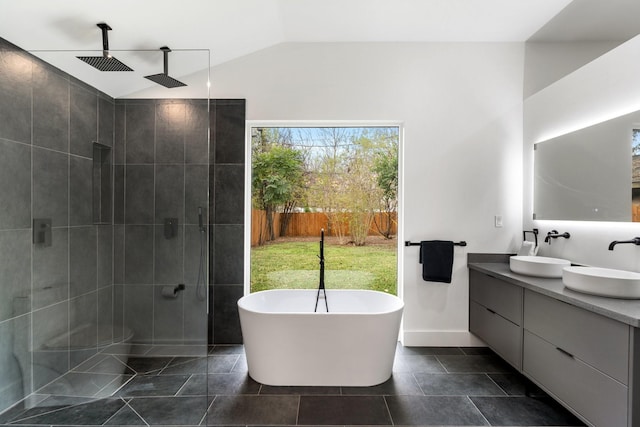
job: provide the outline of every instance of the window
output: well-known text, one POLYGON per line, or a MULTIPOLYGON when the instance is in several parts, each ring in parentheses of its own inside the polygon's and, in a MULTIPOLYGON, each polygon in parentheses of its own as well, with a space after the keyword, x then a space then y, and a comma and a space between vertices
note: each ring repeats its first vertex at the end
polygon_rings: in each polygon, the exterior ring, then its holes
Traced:
POLYGON ((317 288, 319 273, 319 242, 321 229, 325 234, 325 282, 328 289, 348 288, 371 289, 397 294, 398 166, 400 128, 396 126, 336 126, 308 127, 256 125, 250 128, 251 144, 251 211, 250 291, 283 288, 317 288))

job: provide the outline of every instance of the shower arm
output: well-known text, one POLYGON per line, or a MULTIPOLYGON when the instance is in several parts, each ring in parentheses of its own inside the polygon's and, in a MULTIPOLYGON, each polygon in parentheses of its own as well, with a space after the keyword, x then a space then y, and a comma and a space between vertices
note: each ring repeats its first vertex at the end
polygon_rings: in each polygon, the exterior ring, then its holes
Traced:
POLYGON ((101 29, 102 33, 103 51, 103 56, 106 58, 112 57, 111 56, 109 52, 108 31, 113 29, 107 24, 105 23, 98 23, 97 26, 101 29))
POLYGON ((172 51, 171 50, 169 47, 165 46, 164 46, 160 48, 163 52, 163 60, 164 70, 164 74, 168 76, 168 53, 172 51))

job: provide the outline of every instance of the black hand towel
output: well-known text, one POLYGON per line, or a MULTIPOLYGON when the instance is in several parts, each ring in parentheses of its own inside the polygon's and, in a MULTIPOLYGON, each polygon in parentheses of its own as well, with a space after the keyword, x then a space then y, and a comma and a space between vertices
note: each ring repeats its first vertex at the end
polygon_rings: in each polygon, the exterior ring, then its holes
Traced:
POLYGON ((422 265, 422 277, 424 281, 451 283, 453 261, 454 243, 451 241, 432 240, 434 241, 420 241, 420 250, 419 261, 422 265))

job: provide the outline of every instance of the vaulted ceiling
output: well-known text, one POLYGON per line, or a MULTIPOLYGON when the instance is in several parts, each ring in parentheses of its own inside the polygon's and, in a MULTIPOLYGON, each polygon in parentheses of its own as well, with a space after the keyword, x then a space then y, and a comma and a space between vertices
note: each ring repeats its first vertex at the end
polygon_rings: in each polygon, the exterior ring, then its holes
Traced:
POLYGON ((0 36, 37 55, 60 68, 116 97, 133 93, 153 85, 142 76, 163 72, 161 45, 174 49, 169 55, 169 75, 190 82, 190 75, 202 76, 202 70, 281 43, 304 42, 521 42, 528 41, 625 40, 639 33, 640 0, 326 0, 63 0, 23 0, 3 2, 0 18, 0 36), (114 29, 108 33, 110 49, 115 57, 135 69, 136 79, 127 73, 102 73, 75 59, 75 55, 101 55, 102 43, 98 22, 106 22, 114 29))

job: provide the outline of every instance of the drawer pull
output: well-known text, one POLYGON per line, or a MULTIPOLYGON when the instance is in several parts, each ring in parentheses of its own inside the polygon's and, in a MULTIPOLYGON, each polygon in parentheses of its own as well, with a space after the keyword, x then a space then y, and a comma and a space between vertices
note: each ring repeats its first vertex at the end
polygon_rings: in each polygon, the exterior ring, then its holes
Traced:
POLYGON ((496 313, 496 312, 490 309, 485 307, 488 312, 490 312, 490 313, 495 315, 496 313))
POLYGON ((561 349, 563 348, 556 347, 557 350, 567 356, 571 358, 574 358, 574 356, 570 353, 565 350, 561 349))

